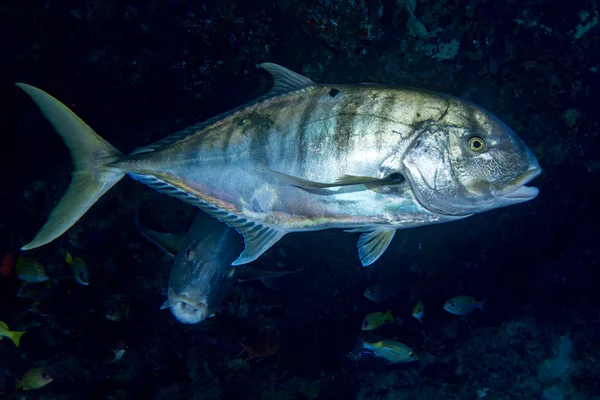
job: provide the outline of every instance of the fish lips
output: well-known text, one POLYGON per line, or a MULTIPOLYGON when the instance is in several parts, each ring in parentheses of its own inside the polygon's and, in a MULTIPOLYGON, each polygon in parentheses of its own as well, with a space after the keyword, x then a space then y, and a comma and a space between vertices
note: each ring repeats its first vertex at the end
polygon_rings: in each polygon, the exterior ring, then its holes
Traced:
POLYGON ((497 197, 516 202, 523 202, 531 200, 539 194, 539 189, 535 187, 524 186, 541 174, 542 170, 539 166, 534 166, 500 189, 499 190, 493 189, 493 194, 497 197))
POLYGON ((169 297, 170 310, 176 319, 180 322, 186 324, 197 324, 209 317, 209 314, 207 305, 203 303, 195 301, 185 294, 179 294, 171 293, 169 297))

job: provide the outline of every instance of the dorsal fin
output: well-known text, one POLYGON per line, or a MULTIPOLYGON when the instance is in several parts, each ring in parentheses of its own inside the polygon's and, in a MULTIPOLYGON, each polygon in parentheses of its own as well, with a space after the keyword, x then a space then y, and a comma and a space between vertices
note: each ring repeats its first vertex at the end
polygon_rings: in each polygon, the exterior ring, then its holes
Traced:
POLYGON ((287 231, 252 221, 219 208, 176 187, 153 176, 129 173, 132 178, 139 181, 160 192, 174 197, 191 204, 199 208, 208 214, 220 220, 236 230, 243 235, 245 243, 245 249, 235 261, 230 265, 235 266, 245 264, 255 260, 263 253, 271 247, 288 232, 287 231))
POLYGON ((270 91, 249 103, 243 104, 233 109, 217 115, 207 120, 176 132, 162 139, 148 145, 134 149, 130 155, 154 151, 172 144, 186 137, 204 129, 218 121, 239 111, 249 106, 269 99, 278 95, 310 86, 315 85, 313 81, 306 77, 274 63, 262 63, 259 66, 267 71, 273 76, 274 84, 270 91))
POLYGON ((158 149, 169 145, 178 141, 203 129, 214 122, 215 118, 210 119, 202 122, 189 127, 185 128, 170 135, 157 141, 152 143, 145 146, 139 147, 133 150, 129 155, 131 155, 148 152, 154 151, 158 149))
POLYGON ((266 96, 274 96, 278 95, 310 86, 315 85, 315 82, 304 76, 290 70, 277 64, 271 63, 261 63, 259 66, 271 74, 274 80, 273 86, 266 96))

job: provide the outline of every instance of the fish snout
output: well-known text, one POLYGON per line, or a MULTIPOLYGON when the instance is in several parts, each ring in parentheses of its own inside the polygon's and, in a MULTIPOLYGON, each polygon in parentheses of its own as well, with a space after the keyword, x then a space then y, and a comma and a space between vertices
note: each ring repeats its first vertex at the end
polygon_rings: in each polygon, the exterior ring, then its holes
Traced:
POLYGON ((507 199, 524 200, 528 200, 536 197, 539 191, 536 187, 524 186, 542 173, 542 169, 536 161, 535 165, 532 165, 529 169, 507 184, 502 189, 493 191, 496 196, 503 197, 507 199))
POLYGON ((197 324, 209 317, 207 305, 197 302, 184 295, 173 295, 169 301, 171 311, 177 320, 185 324, 197 324))

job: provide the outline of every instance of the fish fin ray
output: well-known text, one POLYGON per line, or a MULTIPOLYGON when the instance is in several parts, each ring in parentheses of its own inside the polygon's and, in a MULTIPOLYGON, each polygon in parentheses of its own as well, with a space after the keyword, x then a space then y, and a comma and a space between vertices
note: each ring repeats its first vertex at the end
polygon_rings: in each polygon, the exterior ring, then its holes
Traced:
MULTIPOLYGON (((367 230, 363 230, 357 245, 361 262, 363 266, 367 266, 373 264, 385 251, 389 245, 395 234, 396 229, 392 228, 385 228, 375 228, 367 230)), ((358 229, 352 229, 346 231, 355 232, 361 231, 358 229)))
POLYGON ((233 266, 245 264, 255 260, 257 258, 285 235, 286 231, 258 223, 236 215, 215 206, 165 182, 153 176, 129 173, 132 178, 139 181, 160 192, 177 198, 193 205, 238 231, 244 238, 245 244, 245 248, 238 258, 232 264, 233 266))
POLYGON ((28 331, 12 331, 10 334, 10 338, 17 348, 18 346, 19 348, 21 337, 28 331))
POLYGON ((266 62, 268 63, 261 63, 259 66, 271 74, 273 78, 274 82, 273 86, 267 95, 274 96, 311 86, 315 85, 315 82, 304 76, 277 64, 266 62))
POLYGON ((278 95, 309 86, 316 85, 313 81, 282 66, 271 63, 264 63, 259 66, 267 71, 273 76, 274 84, 269 92, 253 101, 235 108, 224 113, 222 113, 202 122, 176 132, 166 137, 148 145, 136 148, 130 155, 138 154, 146 152, 151 152, 161 148, 165 147, 196 133, 232 114, 245 108, 251 104, 267 100, 278 95))
POLYGON ((245 244, 245 249, 235 261, 231 265, 235 266, 249 263, 255 260, 284 236, 287 232, 276 228, 267 226, 235 216, 230 214, 229 220, 220 219, 243 235, 245 244))
POLYGON ((234 269, 235 279, 242 282, 245 281, 260 279, 260 280, 264 279, 275 278, 280 277, 299 272, 303 271, 303 267, 298 269, 289 271, 270 271, 262 270, 251 266, 247 266, 238 266, 234 269))
POLYGON ((135 211, 134 224, 138 232, 147 239, 154 244, 172 258, 175 258, 180 249, 186 236, 172 233, 159 232, 148 228, 141 224, 137 210, 135 211))
POLYGON ((297 177, 278 171, 267 168, 268 172, 290 185, 302 189, 306 189, 310 190, 315 189, 325 189, 337 187, 353 186, 358 185, 363 185, 370 189, 382 186, 397 185, 404 181, 404 177, 400 175, 396 175, 382 178, 377 178, 366 176, 343 175, 334 182, 332 183, 325 183, 308 180, 297 177))
POLYGON ((157 141, 147 145, 135 149, 128 155, 133 155, 147 152, 151 152, 161 148, 165 147, 196 133, 211 125, 229 114, 231 112, 226 112, 194 125, 183 129, 157 141))
POLYGON ((37 105, 42 113, 59 134, 69 149, 73 160, 74 168, 71 182, 65 194, 51 213, 47 221, 31 242, 22 247, 22 250, 29 250, 47 244, 61 235, 80 219, 91 206, 107 191, 125 175, 122 171, 108 167, 107 164, 116 160, 123 154, 94 132, 86 123, 61 102, 42 90, 23 83, 15 84, 28 94, 37 105))

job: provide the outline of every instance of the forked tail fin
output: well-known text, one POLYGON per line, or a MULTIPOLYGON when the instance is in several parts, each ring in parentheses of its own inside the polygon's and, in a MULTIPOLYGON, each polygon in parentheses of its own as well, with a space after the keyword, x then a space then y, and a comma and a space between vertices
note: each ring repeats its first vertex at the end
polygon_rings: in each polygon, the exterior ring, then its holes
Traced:
POLYGON ((51 242, 67 230, 107 191, 124 176, 124 171, 106 166, 118 159, 122 154, 98 135, 91 128, 66 106, 47 93, 35 87, 21 83, 15 84, 25 91, 38 106, 43 114, 54 127, 70 150, 74 165, 71 183, 63 197, 51 213, 47 221, 32 241, 23 247, 22 250, 29 250, 51 242))

